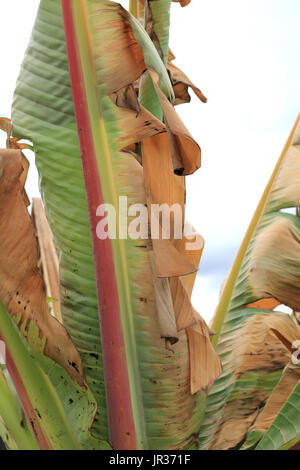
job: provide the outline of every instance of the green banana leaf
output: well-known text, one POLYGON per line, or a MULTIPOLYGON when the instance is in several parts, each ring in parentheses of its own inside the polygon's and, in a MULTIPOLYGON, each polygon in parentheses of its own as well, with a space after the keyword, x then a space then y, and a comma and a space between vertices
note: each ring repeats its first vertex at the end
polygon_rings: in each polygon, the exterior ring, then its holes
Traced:
POLYGON ((291 448, 300 441, 300 423, 298 418, 300 410, 299 404, 300 396, 300 383, 298 383, 280 410, 278 414, 272 423, 265 435, 258 435, 261 440, 255 448, 255 450, 286 450, 291 448))
MULTIPOLYGON (((63 322, 81 356, 88 384, 99 406, 91 428, 92 435, 101 441, 109 439, 107 419, 94 263, 87 205, 69 74, 61 7, 59 0, 42 0, 31 38, 16 87, 12 115, 14 136, 30 140, 34 145, 42 195, 45 202, 48 219, 61 254, 60 261, 61 294, 63 322)), ((131 377, 134 387, 141 390, 141 403, 135 403, 139 410, 144 407, 139 419, 143 421, 147 440, 143 447, 155 449, 192 448, 196 446, 195 434, 198 429, 204 406, 203 393, 190 395, 187 339, 184 332, 178 334, 179 340, 172 352, 165 348, 165 341, 161 338, 157 316, 149 255, 144 243, 125 242, 122 273, 127 270, 128 276, 125 280, 130 300, 130 307, 126 313, 127 300, 124 296, 119 299, 124 310, 123 315, 124 323, 128 325, 131 336, 135 375, 131 377)), ((141 26, 114 2, 88 0, 86 4, 89 12, 89 25, 93 47, 93 59, 98 85, 98 97, 103 113, 103 135, 108 143, 112 173, 100 174, 109 203, 111 187, 117 195, 127 195, 131 201, 142 184, 142 178, 131 181, 132 163, 127 154, 119 152, 117 143, 125 125, 118 118, 117 109, 106 95, 117 90, 118 85, 109 86, 111 75, 122 77, 126 75, 119 63, 120 50, 110 47, 114 31, 114 22, 106 22, 107 18, 123 19, 127 29, 129 24, 136 41, 143 49, 144 62, 156 70, 160 77, 160 86, 167 96, 172 96, 173 91, 165 69, 157 52, 141 26)), ((129 73, 128 85, 136 78, 129 73)), ((119 84, 121 88, 127 85, 124 81, 119 84)), ((119 248, 115 246, 115 254, 119 248)))

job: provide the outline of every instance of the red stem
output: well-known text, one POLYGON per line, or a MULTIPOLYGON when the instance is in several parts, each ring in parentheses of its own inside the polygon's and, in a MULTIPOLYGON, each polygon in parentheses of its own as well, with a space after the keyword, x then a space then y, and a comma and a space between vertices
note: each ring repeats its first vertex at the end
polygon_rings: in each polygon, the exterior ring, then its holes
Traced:
POLYGON ((94 145, 84 81, 83 77, 72 8, 72 0, 62 0, 62 7, 70 74, 78 133, 82 158, 82 162, 88 205, 93 247, 98 298, 100 327, 102 342, 102 349, 110 434, 110 440, 114 449, 123 450, 137 449, 137 442, 130 393, 130 389, 120 311, 118 292, 111 241, 110 239, 100 240, 96 234, 96 227, 100 217, 96 217, 96 210, 98 206, 104 203, 94 145))
POLYGON ((40 424, 39 420, 35 411, 32 405, 23 382, 17 368, 16 367, 7 345, 6 343, 5 358, 6 366, 9 373, 12 379, 23 409, 29 424, 33 433, 33 435, 40 450, 53 450, 47 439, 40 424))
POLYGON ((288 450, 298 450, 299 452, 300 448, 300 442, 296 443, 298 444, 294 444, 296 445, 294 446, 290 449, 288 450))

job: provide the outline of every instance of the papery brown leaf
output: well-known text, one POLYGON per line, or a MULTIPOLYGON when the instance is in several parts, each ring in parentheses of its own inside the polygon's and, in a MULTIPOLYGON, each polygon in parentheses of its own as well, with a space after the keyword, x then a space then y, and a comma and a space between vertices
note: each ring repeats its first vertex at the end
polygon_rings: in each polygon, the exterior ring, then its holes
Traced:
POLYGON ((198 87, 196 87, 188 77, 177 67, 169 61, 167 65, 167 69, 169 73, 171 81, 172 82, 175 95, 174 105, 190 102, 191 98, 188 92, 188 89, 190 86, 196 95, 203 103, 208 102, 206 98, 198 87))
POLYGON ((197 272, 197 267, 190 262, 182 255, 180 253, 170 241, 165 239, 153 239, 152 242, 154 253, 154 259, 156 272, 156 276, 160 278, 170 278, 189 275, 193 273, 197 272))
POLYGON ((59 270, 59 262, 56 248, 54 244, 52 233, 49 226, 41 199, 37 198, 33 198, 32 215, 38 243, 40 260, 40 266, 45 284, 47 296, 52 301, 49 303, 50 313, 62 324, 62 319, 60 305, 60 293, 59 270))
POLYGON ((173 53, 169 47, 168 56, 168 62, 170 62, 176 58, 174 54, 173 53))
MULTIPOLYGON (((21 139, 11 137, 12 129, 12 124, 10 119, 6 118, 0 118, 0 129, 7 133, 6 146, 7 149, 17 149, 21 150, 26 149, 31 147, 26 144, 18 142, 21 139)), ((30 201, 28 197, 27 193, 25 189, 25 183, 27 178, 29 167, 29 162, 22 152, 22 163, 23 171, 20 177, 20 182, 22 195, 25 203, 27 207, 30 205, 30 201)))
POLYGON ((191 1, 192 0, 171 0, 174 2, 180 2, 181 6, 183 7, 188 5, 191 1))
POLYGON ((140 106, 134 89, 131 85, 121 89, 117 92, 112 94, 111 98, 115 105, 114 109, 117 122, 121 122, 120 131, 121 135, 117 142, 119 145, 120 149, 141 141, 144 139, 159 133, 166 132, 166 126, 158 119, 143 107, 140 106))
POLYGON ((284 304, 297 311, 300 310, 300 272, 299 268, 300 262, 300 233, 299 228, 295 225, 294 220, 284 217, 279 217, 258 235, 253 251, 251 263, 249 270, 249 279, 255 295, 259 298, 263 298, 272 297, 277 299, 280 304, 284 304))
MULTIPOLYGON (((159 277, 171 277, 185 275, 197 271, 197 268, 178 252, 172 242, 175 232, 182 234, 184 221, 185 189, 185 185, 184 178, 173 174, 173 170, 168 137, 166 133, 159 134, 147 139, 142 142, 142 160, 144 171, 144 176, 147 198, 150 219, 153 212, 153 204, 163 205, 161 218, 170 216, 170 232, 169 236, 162 232, 157 235, 157 240, 152 232, 151 234, 154 252, 154 260, 156 268, 156 275, 159 277), (176 212, 180 217, 175 217, 174 213, 168 210, 175 204, 176 212)), ((161 219, 157 220, 153 220, 161 231, 161 219)))
POLYGON ((175 344, 178 340, 178 332, 176 324, 175 316, 169 281, 167 278, 159 278, 156 276, 154 260, 152 255, 151 259, 152 263, 153 282, 155 293, 157 311, 159 322, 160 327, 161 337, 165 338, 169 340, 171 344, 175 344))
POLYGON ((280 370, 288 364, 290 359, 290 354, 282 343, 274 334, 273 329, 284 335, 291 343, 300 337, 299 330, 288 314, 272 313, 267 315, 256 315, 250 318, 241 331, 239 331, 234 350, 228 360, 236 364, 235 373, 231 380, 232 384, 243 378, 244 374, 248 373, 257 374, 257 386, 255 390, 251 390, 251 395, 247 395, 246 391, 237 389, 233 399, 229 400, 224 406, 214 438, 210 446, 210 450, 227 450, 235 447, 243 440, 258 414, 259 410, 268 397, 267 391, 259 385, 260 375, 265 372, 271 373, 280 370))
POLYGON ((141 155, 139 155, 136 151, 136 145, 134 144, 129 145, 131 146, 125 147, 122 151, 130 155, 142 166, 142 159, 141 155))
POLYGON ((41 336, 46 339, 44 353, 65 368, 73 380, 82 386, 85 384, 80 357, 63 326, 53 317, 49 314, 44 283, 37 266, 37 248, 32 221, 25 205, 21 194, 20 177, 22 173, 22 155, 20 150, 0 150, 0 244, 1 248, 0 255, 0 297, 11 317, 18 317, 19 324, 23 326, 33 321, 37 326, 41 336))
POLYGON ((277 300, 273 298, 265 298, 254 302, 247 305, 248 308, 262 309, 267 310, 275 310, 273 309, 280 305, 280 302, 277 300))
MULTIPOLYGON (((177 328, 179 331, 185 329, 188 338, 190 365, 190 385, 192 394, 206 389, 213 384, 222 371, 222 366, 219 358, 211 343, 211 337, 213 333, 209 328, 204 320, 193 307, 190 299, 193 287, 195 281, 196 273, 191 274, 183 277, 169 279, 172 296, 177 328)), ((178 242, 176 249, 189 261, 198 268, 204 246, 204 239, 198 234, 192 239, 184 237, 178 242), (198 249, 192 250, 188 243, 192 242, 196 243, 193 247, 198 249)))
POLYGON ((159 87, 159 77, 157 73, 149 69, 149 72, 156 90, 163 112, 165 124, 169 131, 169 136, 174 172, 178 175, 188 175, 194 173, 201 165, 201 149, 197 143, 186 128, 173 107, 159 87))
MULTIPOLYGON (((191 239, 188 237, 184 237, 180 240, 178 242, 176 246, 177 251, 180 253, 198 269, 200 261, 204 247, 205 242, 202 236, 197 234, 191 239), (191 250, 191 246, 193 247, 191 250)), ((189 297, 191 298, 192 292, 197 274, 197 270, 194 273, 181 277, 181 281, 189 297)))
POLYGON ((201 390, 205 390, 212 385, 222 372, 222 367, 220 359, 213 347, 210 339, 211 333, 206 323, 200 315, 196 313, 197 320, 197 324, 186 329, 188 339, 190 363, 191 385, 191 393, 193 394, 201 390))
POLYGON ((134 87, 131 83, 116 92, 112 96, 116 95, 115 96, 115 104, 119 107, 127 108, 132 110, 136 112, 136 116, 138 116, 141 110, 141 107, 134 87))
POLYGON ((104 85, 106 94, 109 95, 134 82, 147 69, 144 59, 143 51, 134 37, 126 12, 121 5, 107 1, 90 4, 90 15, 89 20, 92 27, 95 27, 95 32, 93 44, 93 54, 95 58, 96 70, 97 75, 101 75, 101 81, 104 85), (110 54, 103 54, 103 46, 110 54), (101 56, 101 63, 96 59, 101 56), (99 28, 99 22, 101 22, 101 28, 99 28), (113 35, 112 32, 112 24, 113 26, 113 35))
POLYGON ((173 301, 175 315, 177 327, 177 330, 180 331, 187 328, 197 324, 198 319, 194 309, 191 303, 190 298, 182 283, 181 278, 176 278, 170 279, 170 285, 173 301))
MULTIPOLYGON (((274 389, 271 395, 268 399, 265 406, 250 430, 253 431, 257 430, 266 432, 276 417, 282 407, 300 380, 300 369, 299 364, 294 364, 291 359, 284 370, 280 380, 274 389)), ((291 353, 296 350, 294 349, 293 344, 296 339, 300 340, 300 331, 289 317, 289 319, 285 328, 280 328, 277 324, 273 325, 272 330, 273 334, 280 340, 287 350, 291 353), (295 334, 291 332, 292 325, 293 324, 296 332, 298 329, 298 338, 295 338, 295 334), (286 327, 289 323, 290 328, 286 327)))
POLYGON ((295 387, 298 383, 300 379, 300 369, 299 365, 294 365, 293 363, 289 363, 286 367, 280 380, 267 401, 265 406, 252 427, 251 426, 251 431, 257 430, 265 432, 267 431, 279 412, 282 407, 283 406, 295 387))
MULTIPOLYGON (((152 204, 167 204, 169 208, 174 204, 179 204, 182 211, 182 220, 179 228, 183 229, 183 225, 185 198, 185 182, 184 178, 173 173, 173 168, 168 137, 167 133, 163 133, 144 140, 142 143, 142 157, 144 172, 145 184, 148 198, 149 196, 152 204)), ((176 229, 173 226, 173 231, 176 229)))
POLYGON ((11 136, 12 130, 12 125, 11 120, 7 118, 1 117, 0 120, 0 129, 7 133, 6 147, 9 149, 17 149, 21 150, 26 149, 32 149, 32 147, 31 146, 24 143, 19 142, 21 139, 14 137, 11 136))
POLYGON ((173 302, 177 328, 178 331, 185 330, 188 338, 190 367, 190 383, 191 393, 194 394, 202 390, 205 390, 212 385, 222 372, 222 366, 219 358, 211 343, 211 331, 204 320, 193 307, 187 291, 186 291, 181 278, 175 278, 169 280, 173 302))

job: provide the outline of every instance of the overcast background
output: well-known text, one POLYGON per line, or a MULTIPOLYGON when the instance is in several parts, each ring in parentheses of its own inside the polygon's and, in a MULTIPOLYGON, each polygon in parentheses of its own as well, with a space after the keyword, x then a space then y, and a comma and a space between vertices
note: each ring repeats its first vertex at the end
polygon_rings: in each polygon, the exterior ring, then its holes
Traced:
MULTIPOLYGON (((176 57, 175 64, 181 68, 207 96, 208 102, 204 105, 193 95, 191 104, 180 105, 177 109, 185 123, 202 148, 202 168, 194 175, 187 178, 187 211, 189 219, 206 240, 206 244, 193 297, 194 305, 206 319, 210 319, 216 307, 220 285, 231 266, 253 212, 299 111, 300 69, 300 0, 192 0, 191 4, 182 9, 178 3, 173 3, 170 46, 176 57)), ((1 0, 0 12, 1 71, 0 76, 0 115, 9 117, 13 92, 19 69, 30 36, 39 0, 1 0)), ((38 195, 38 185, 33 156, 28 155, 32 163, 27 188, 30 197, 38 195)), ((0 145, 5 146, 5 140, 1 134, 0 145)), ((128 2, 124 0, 120 2, 126 7, 128 2)))

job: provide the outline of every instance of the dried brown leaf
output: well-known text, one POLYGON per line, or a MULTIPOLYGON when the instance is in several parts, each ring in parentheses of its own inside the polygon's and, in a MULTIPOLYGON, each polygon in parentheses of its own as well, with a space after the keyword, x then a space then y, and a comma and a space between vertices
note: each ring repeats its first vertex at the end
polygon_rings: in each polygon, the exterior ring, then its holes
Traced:
POLYGON ((121 136, 118 141, 120 149, 141 141, 158 133, 166 132, 166 126, 158 119, 143 107, 140 106, 136 96, 136 92, 132 86, 121 88, 118 92, 112 94, 111 98, 115 105, 114 109, 116 116, 116 120, 121 123, 120 130, 121 136))
POLYGON ((171 0, 174 2, 180 2, 181 6, 184 7, 188 5, 191 1, 192 0, 171 0))
MULTIPOLYGON (((180 240, 178 242, 176 246, 177 251, 180 253, 198 269, 204 247, 205 242, 201 235, 197 234, 192 238, 184 237, 180 240), (193 249, 188 249, 190 244, 193 245, 193 249)), ((191 298, 192 292, 194 285, 197 273, 197 271, 193 272, 195 273, 181 277, 181 281, 189 297, 191 298)))
POLYGON ((176 277, 189 275, 193 273, 197 272, 197 267, 187 260, 175 247, 169 240, 163 239, 153 239, 152 242, 154 254, 154 259, 156 272, 156 276, 160 278, 172 278, 176 277))
POLYGON ((178 340, 178 334, 175 317, 170 287, 169 283, 167 278, 159 278, 156 276, 155 267, 153 256, 153 252, 151 258, 151 263, 153 276, 153 280, 156 302, 157 311, 160 328, 161 337, 165 338, 169 340, 171 344, 175 344, 178 340))
POLYGON ((190 362, 191 386, 191 393, 193 394, 201 390, 205 390, 212 385, 222 372, 222 367, 220 359, 218 356, 211 343, 210 336, 210 331, 206 323, 198 313, 197 315, 198 320, 196 325, 195 325, 186 329, 188 339, 190 362))
POLYGON ((280 305, 280 302, 273 298, 265 298, 254 302, 247 305, 248 308, 262 309, 267 310, 275 310, 273 309, 280 305))
POLYGON ((171 222, 170 237, 172 239, 177 230, 182 232, 184 221, 185 197, 185 178, 173 174, 173 168, 168 137, 166 133, 159 134, 147 139, 142 142, 142 160, 144 171, 145 184, 148 202, 152 204, 165 204, 166 206, 162 207, 163 215, 168 218, 170 207, 176 204, 175 208, 178 210, 177 217, 175 217, 175 213, 171 211, 170 218, 171 222), (179 209, 181 212, 179 215, 179 209))
POLYGON ((96 65, 96 74, 102 75, 99 82, 103 83, 106 95, 109 95, 134 82, 146 69, 143 52, 133 35, 126 11, 122 6, 116 3, 107 1, 101 2, 90 2, 90 13, 89 20, 91 27, 95 29, 93 48, 94 61, 96 65), (104 46, 109 53, 104 54, 104 46), (98 61, 101 56, 101 63, 98 61), (98 27, 101 22, 101 28, 98 27))
POLYGON ((45 210, 40 198, 33 198, 32 215, 34 223, 39 250, 41 268, 46 288, 47 297, 53 299, 49 304, 50 312, 61 324, 62 320, 60 305, 60 294, 59 271, 59 262, 56 248, 54 244, 52 233, 47 220, 45 210))
POLYGON ((167 67, 173 87, 175 95, 175 100, 174 105, 190 102, 191 98, 188 92, 188 89, 190 86, 196 95, 203 103, 208 102, 206 98, 198 87, 196 87, 188 77, 177 67, 172 63, 168 61, 167 67))
POLYGON ((173 107, 159 87, 159 77, 157 73, 151 70, 149 70, 155 88, 162 107, 164 117, 164 121, 169 131, 169 136, 174 172, 178 175, 188 175, 194 173, 201 165, 201 149, 197 143, 186 128, 173 107))
POLYGON ((274 222, 270 223, 258 236, 254 246, 249 271, 249 277, 251 286, 258 299, 270 297, 278 300, 280 304, 284 304, 297 311, 300 311, 300 273, 299 269, 300 261, 300 248, 299 229, 292 219, 284 217, 277 217, 274 222))
POLYGON ((176 278, 170 279, 170 285, 172 296, 177 327, 177 330, 180 331, 187 328, 197 324, 198 320, 197 315, 191 303, 190 298, 182 283, 181 278, 176 278))
POLYGON ((1 248, 0 255, 0 297, 6 308, 12 317, 21 316, 21 323, 27 322, 27 326, 32 321, 37 325, 40 335, 46 339, 44 353, 58 363, 67 370, 72 379, 81 385, 85 384, 80 357, 63 326, 53 317, 49 314, 44 283, 37 266, 37 248, 33 224, 21 194, 20 177, 22 173, 22 155, 20 150, 0 150, 0 244, 1 248))
MULTIPOLYGON (((289 363, 290 355, 286 348, 273 332, 274 329, 286 337, 291 343, 300 337, 298 328, 287 314, 271 313, 267 315, 255 315, 248 320, 242 330, 239 330, 234 350, 228 358, 228 363, 235 364, 235 373, 231 380, 233 385, 247 373, 257 373, 257 385, 262 373, 270 373, 281 370, 289 363)), ((227 450, 235 447, 243 440, 256 418, 260 409, 268 397, 268 392, 263 388, 259 386, 248 392, 242 389, 235 392, 234 399, 228 400, 224 407, 214 438, 210 446, 210 450, 227 450)))

